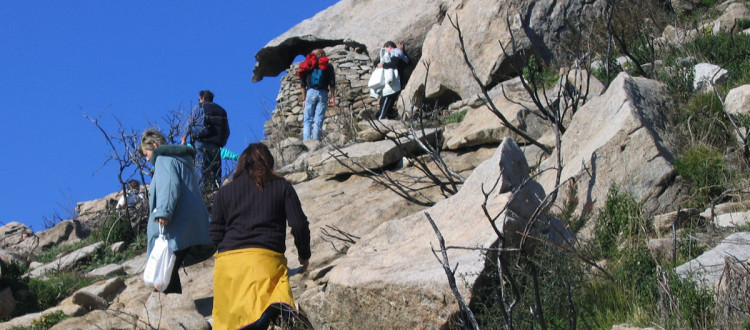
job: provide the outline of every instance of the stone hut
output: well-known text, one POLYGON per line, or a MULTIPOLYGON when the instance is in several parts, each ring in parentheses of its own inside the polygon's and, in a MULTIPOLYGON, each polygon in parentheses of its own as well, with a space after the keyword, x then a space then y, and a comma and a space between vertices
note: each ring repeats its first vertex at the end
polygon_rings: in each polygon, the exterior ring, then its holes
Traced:
MULTIPOLYGON (((340 145, 352 140, 356 133, 357 122, 376 114, 378 107, 378 100, 369 96, 369 90, 367 84, 370 75, 374 68, 373 62, 367 54, 359 48, 343 45, 324 48, 330 62, 334 66, 336 77, 336 105, 327 109, 322 133, 324 138, 328 138, 340 145)), ((281 141, 289 137, 301 138, 302 134, 304 105, 301 99, 301 93, 299 79, 296 74, 299 68, 299 62, 292 64, 286 71, 286 75, 282 78, 280 91, 276 99, 276 106, 270 120, 265 123, 264 132, 268 141, 281 141)))

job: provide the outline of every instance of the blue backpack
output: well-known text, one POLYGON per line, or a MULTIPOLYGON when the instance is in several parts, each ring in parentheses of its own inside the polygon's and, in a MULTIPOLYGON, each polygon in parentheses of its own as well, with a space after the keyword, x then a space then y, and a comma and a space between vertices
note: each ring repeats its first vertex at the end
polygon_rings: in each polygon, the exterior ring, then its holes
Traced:
POLYGON ((310 75, 311 80, 311 87, 317 89, 324 89, 325 87, 323 83, 323 70, 320 70, 322 69, 315 67, 312 71, 310 75))

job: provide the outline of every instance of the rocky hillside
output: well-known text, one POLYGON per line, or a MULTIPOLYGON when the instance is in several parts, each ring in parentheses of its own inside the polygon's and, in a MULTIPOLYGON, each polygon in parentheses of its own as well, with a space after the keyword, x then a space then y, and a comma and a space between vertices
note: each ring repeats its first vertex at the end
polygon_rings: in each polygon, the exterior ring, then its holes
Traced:
MULTIPOLYGON (((498 1, 488 0, 383 2, 343 0, 271 41, 255 55, 254 81, 286 71, 272 118, 266 124, 266 141, 273 149, 281 174, 294 183, 311 225, 313 254, 309 272, 298 273, 293 243, 287 242, 294 294, 309 326, 317 329, 442 328, 570 327, 617 328, 658 325, 667 328, 734 328, 749 324, 750 303, 746 297, 750 252, 750 208, 747 200, 750 116, 750 5, 745 1, 621 1, 621 7, 605 1, 498 1), (302 116, 293 58, 324 47, 337 71, 339 105, 327 110, 323 141, 299 141, 302 116), (366 83, 380 47, 387 40, 402 41, 412 64, 405 70, 407 82, 397 105, 401 120, 369 121, 379 101, 369 96, 366 83)), ((124 215, 106 206, 117 192, 100 200, 79 203, 78 216, 34 235, 19 222, 0 227, 2 274, 0 285, 0 327, 210 329, 213 259, 185 268, 182 294, 161 295, 146 287, 139 276, 145 259, 142 235, 125 235, 145 214, 134 211, 124 230, 112 221, 124 215), (69 289, 46 294, 39 288, 64 287, 69 289)))

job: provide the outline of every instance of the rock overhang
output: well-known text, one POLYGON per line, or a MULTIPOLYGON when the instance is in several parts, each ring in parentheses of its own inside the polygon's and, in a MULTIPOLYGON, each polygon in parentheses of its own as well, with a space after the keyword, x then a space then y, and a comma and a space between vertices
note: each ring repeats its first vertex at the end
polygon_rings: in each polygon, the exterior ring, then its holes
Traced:
POLYGON ((255 56, 256 63, 253 72, 252 82, 257 82, 261 80, 265 77, 276 76, 290 67, 294 60, 299 55, 304 55, 309 53, 315 49, 331 47, 344 44, 349 47, 366 51, 366 47, 362 44, 349 39, 333 39, 321 38, 311 35, 306 35, 302 36, 293 36, 275 45, 262 48, 255 56))

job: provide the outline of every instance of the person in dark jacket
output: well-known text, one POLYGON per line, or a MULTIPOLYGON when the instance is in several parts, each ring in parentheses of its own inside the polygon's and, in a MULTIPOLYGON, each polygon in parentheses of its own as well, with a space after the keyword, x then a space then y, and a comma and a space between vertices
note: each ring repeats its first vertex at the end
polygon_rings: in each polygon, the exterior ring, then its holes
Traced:
POLYGON ((170 249, 174 253, 176 258, 170 281, 163 293, 182 293, 182 288, 178 273, 179 268, 193 248, 212 244, 208 235, 209 225, 209 213, 203 201, 194 169, 194 162, 195 150, 191 147, 179 145, 167 145, 166 139, 162 133, 156 130, 150 129, 143 133, 139 147, 140 151, 153 165, 153 174, 149 189, 149 205, 151 209, 147 229, 147 255, 150 255, 153 246, 160 233, 161 225, 170 249))
POLYGON ((329 62, 323 49, 317 49, 308 55, 300 65, 298 76, 300 80, 302 91, 302 98, 304 103, 303 126, 303 140, 313 139, 317 140, 325 118, 325 113, 328 105, 335 106, 335 73, 333 67, 329 62))
POLYGON ((234 329, 242 327, 265 328, 273 317, 269 315, 278 310, 294 311, 294 303, 288 277, 287 260, 285 256, 286 226, 290 225, 302 271, 307 269, 311 255, 309 225, 293 185, 273 172, 274 160, 268 148, 259 142, 250 145, 241 154, 232 181, 219 189, 214 198, 209 236, 219 251, 215 256, 214 277, 214 303, 213 307, 214 329, 234 329))
POLYGON ((213 102, 214 94, 208 90, 203 90, 199 92, 199 103, 192 111, 187 120, 187 132, 182 139, 183 146, 188 143, 188 137, 190 137, 190 143, 196 148, 196 160, 197 164, 200 169, 200 178, 201 186, 204 191, 212 191, 218 189, 221 183, 222 174, 220 149, 226 145, 230 132, 226 111, 220 106, 213 102))
MULTIPOLYGON (((400 77, 403 77, 403 67, 409 63, 409 59, 403 51, 404 47, 402 43, 395 43, 392 41, 387 41, 384 45, 384 49, 387 50, 389 61, 378 63, 378 67, 385 69, 390 69, 398 71, 400 77)), ((380 100, 380 105, 379 110, 375 118, 379 120, 386 119, 392 119, 397 117, 397 114, 393 113, 392 109, 399 95, 402 88, 402 80, 399 79, 397 90, 387 95, 384 94, 380 100)))

